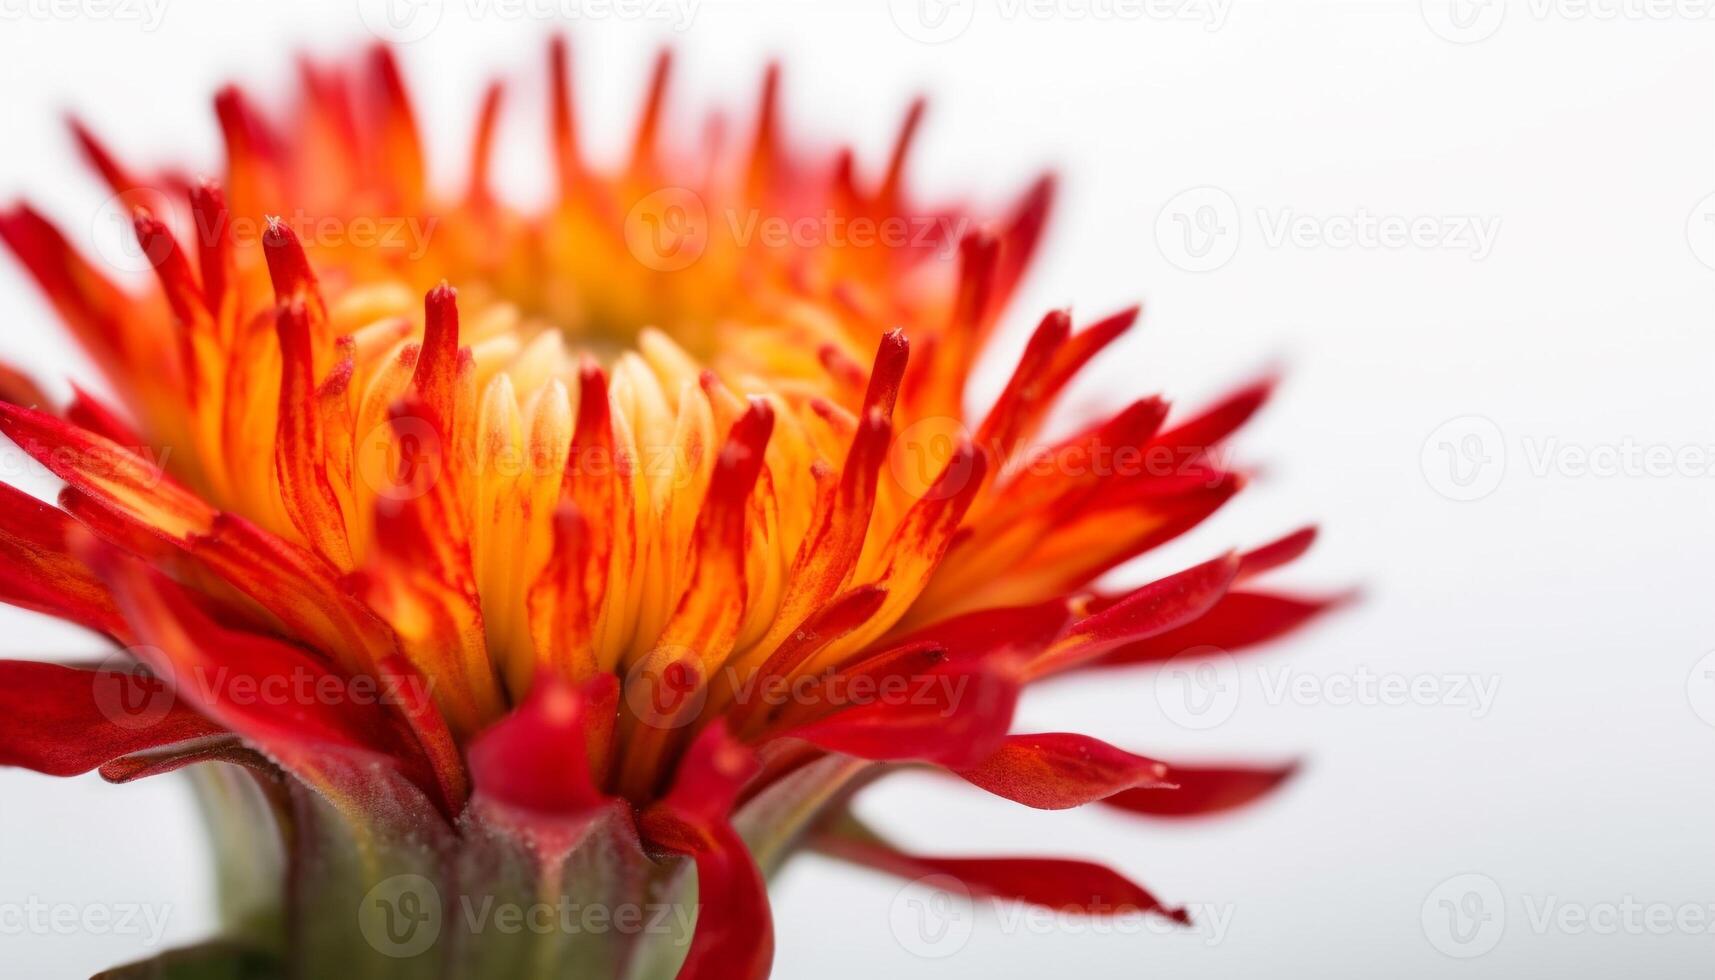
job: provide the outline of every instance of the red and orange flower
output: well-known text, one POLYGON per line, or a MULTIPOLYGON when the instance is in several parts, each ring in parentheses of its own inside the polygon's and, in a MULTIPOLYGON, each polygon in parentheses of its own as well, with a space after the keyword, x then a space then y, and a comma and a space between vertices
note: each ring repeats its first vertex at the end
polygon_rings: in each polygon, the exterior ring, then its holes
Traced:
POLYGON ((64 482, 58 509, 0 485, 0 599, 88 626, 147 670, 0 661, 0 762, 65 776, 95 769, 114 782, 197 765, 221 859, 230 941, 184 957, 245 957, 262 975, 441 976, 565 975, 764 977, 772 954, 764 876, 800 845, 908 876, 950 875, 975 892, 1098 915, 1118 909, 1184 917, 1114 871, 1077 860, 906 855, 851 819, 845 803, 890 764, 927 764, 1032 808, 1103 804, 1151 816, 1192 816, 1242 805, 1280 783, 1286 769, 1177 767, 1076 734, 1010 732, 1020 688, 1054 675, 1159 661, 1196 646, 1236 649, 1276 637, 1326 606, 1247 586, 1310 545, 1308 530, 1117 595, 1091 587, 1106 571, 1200 523, 1242 485, 1214 451, 1265 399, 1264 382, 1180 422, 1154 397, 1061 438, 1041 435, 1061 390, 1133 323, 1135 308, 1078 329, 1063 310, 1043 317, 992 407, 967 414, 967 381, 1035 251, 1053 191, 1046 178, 1000 215, 921 208, 902 178, 923 106, 913 106, 884 170, 865 178, 849 152, 821 162, 784 140, 771 70, 752 133, 737 143, 717 124, 689 143, 663 123, 670 61, 660 60, 625 164, 594 167, 580 147, 564 45, 553 45, 550 132, 557 194, 545 209, 525 212, 492 192, 488 173, 503 89, 487 90, 462 193, 435 190, 400 70, 384 48, 355 68, 305 64, 295 104, 271 115, 234 87, 215 99, 228 157, 221 182, 132 171, 80 126, 79 142, 126 212, 158 289, 125 290, 27 205, 0 213, 0 233, 103 372, 118 405, 79 389, 58 408, 19 370, 0 374, 0 430, 64 482), (693 907, 696 920, 665 940, 640 929, 477 936, 419 925, 439 903, 467 897, 693 907))

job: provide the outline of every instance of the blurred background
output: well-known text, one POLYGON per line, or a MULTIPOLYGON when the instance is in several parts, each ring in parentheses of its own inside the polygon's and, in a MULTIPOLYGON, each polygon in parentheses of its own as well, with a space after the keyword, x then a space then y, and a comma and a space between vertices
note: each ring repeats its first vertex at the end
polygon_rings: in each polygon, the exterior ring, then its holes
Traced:
MULTIPOLYGON (((113 232, 96 218, 104 192, 81 168, 60 116, 75 108, 131 160, 219 166, 211 92, 238 79, 265 100, 291 82, 295 53, 351 53, 380 36, 398 40, 439 176, 456 183, 482 84, 495 73, 514 81, 498 175, 522 201, 546 192, 540 125, 545 38, 563 30, 573 41, 581 112, 598 152, 620 153, 654 52, 670 44, 681 56, 671 119, 691 124, 721 105, 746 118, 768 58, 783 63, 789 130, 807 143, 851 142, 877 168, 912 95, 932 99, 910 180, 923 198, 1004 202, 1044 167, 1065 178, 1044 252, 1009 320, 995 361, 1009 363, 1042 310, 1071 303, 1081 323, 1141 300, 1146 321, 1076 391, 1081 405, 1109 408, 1151 391, 1191 405, 1276 366, 1286 383, 1237 448, 1260 478, 1215 520, 1115 578, 1134 582, 1317 521, 1324 531, 1315 552, 1273 580, 1313 594, 1359 587, 1362 601, 1283 643, 1202 673, 1153 668, 1031 692, 1019 730, 1083 730, 1168 760, 1306 761, 1300 778, 1259 806, 1206 823, 1148 824, 1108 811, 1035 812, 929 776, 899 775, 862 797, 860 812, 905 845, 934 853, 1049 853, 1103 859, 1197 916, 1194 929, 1034 918, 988 903, 932 902, 888 878, 803 856, 775 887, 779 977, 1360 977, 1706 977, 1715 954, 1715 605, 1709 601, 1715 527, 1715 6, 1703 0, 905 0, 811 4, 683 0, 429 0, 276 4, 254 0, 0 0, 0 201, 27 196, 87 243, 113 232)), ((210 870, 188 788, 170 778, 121 787, 0 770, 0 966, 6 977, 73 977, 203 937, 214 921, 210 870), (27 906, 141 905, 160 929, 27 928, 14 913, 27 906)), ((0 262, 0 358, 90 376, 33 286, 12 261, 0 262)), ((41 617, 0 609, 0 657, 88 657, 93 640, 41 617)), ((3 476, 49 494, 36 473, 3 476)))

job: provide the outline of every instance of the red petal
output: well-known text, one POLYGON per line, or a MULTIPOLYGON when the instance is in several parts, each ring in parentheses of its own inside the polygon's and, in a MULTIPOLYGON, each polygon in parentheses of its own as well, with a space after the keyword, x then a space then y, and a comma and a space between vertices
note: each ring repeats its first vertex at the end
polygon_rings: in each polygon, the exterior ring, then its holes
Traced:
POLYGON ((955 768, 975 765, 996 751, 1010 726, 1020 687, 1009 672, 982 666, 950 664, 914 677, 898 678, 905 683, 877 688, 874 693, 821 719, 785 733, 804 740, 826 750, 878 761, 920 760, 955 768))
POLYGON ((720 724, 707 728, 688 749, 670 793, 643 813, 639 825, 647 841, 668 850, 689 855, 696 863, 698 913, 693 941, 677 980, 761 980, 768 976, 773 957, 773 930, 765 883, 745 843, 727 818, 742 788, 760 768, 754 754, 735 741, 720 724))
POLYGON ((119 412, 73 382, 73 398, 66 408, 64 415, 67 421, 111 440, 123 446, 144 446, 143 439, 122 416, 119 412))
POLYGON ((901 380, 908 361, 908 345, 902 332, 895 330, 882 337, 869 378, 862 411, 830 503, 818 509, 798 551, 788 580, 792 583, 778 614, 784 626, 801 622, 847 585, 860 557, 874 507, 878 475, 891 439, 891 420, 901 380))
POLYGON ((1276 377, 1268 376, 1253 382, 1226 397, 1197 416, 1162 434, 1154 443, 1175 447, 1184 452, 1201 452, 1213 447, 1246 422, 1267 400, 1277 382, 1276 377))
POLYGON ((829 855, 914 880, 936 874, 953 877, 974 893, 1041 906, 1073 914, 1107 916, 1154 912, 1188 926, 1190 917, 1181 909, 1166 908, 1150 892, 1107 867, 1089 862, 1063 859, 1023 857, 936 857, 903 853, 848 820, 848 825, 826 832, 816 839, 815 846, 829 855))
POLYGON ((1299 771, 1299 765, 1295 763, 1276 768, 1169 767, 1167 778, 1177 789, 1132 789, 1104 799, 1105 804, 1135 813, 1161 817, 1187 817, 1211 815, 1245 806, 1272 792, 1299 771))
POLYGON ((67 483, 126 515, 129 519, 158 533, 175 539, 206 530, 214 515, 211 508, 166 476, 162 467, 111 441, 46 414, 0 402, 0 431, 67 483))
POLYGON ((289 769, 314 782, 324 771, 324 764, 339 756, 342 768, 359 759, 366 763, 392 758, 407 765, 407 774, 420 782, 428 778, 412 746, 402 744, 396 721, 384 705, 393 693, 377 688, 371 696, 299 648, 270 637, 224 628, 196 606, 188 591, 134 560, 102 546, 94 550, 95 565, 143 644, 131 649, 186 702, 202 714, 217 721, 289 769))
POLYGON ((910 633, 896 641, 899 646, 930 644, 945 650, 949 660, 956 662, 998 662, 1019 654, 1032 655, 1043 651, 1064 634, 1074 615, 1066 598, 1056 598, 1035 605, 987 609, 946 619, 910 633))
POLYGON ((567 45, 563 37, 556 36, 550 43, 550 113, 553 147, 560 188, 563 195, 567 195, 580 176, 582 169, 574 112, 575 108, 570 89, 570 71, 567 45))
POLYGON ((995 794, 1038 809, 1067 809, 1106 798, 1123 791, 1168 785, 1166 764, 1128 753, 1097 739, 1077 734, 1054 733, 1009 736, 999 750, 976 766, 958 770, 960 777, 995 794))
POLYGON ((314 338, 310 312, 300 296, 282 302, 277 311, 277 325, 282 363, 275 463, 282 501, 294 524, 313 548, 338 570, 350 571, 353 563, 344 512, 329 476, 327 463, 332 456, 318 407, 313 349, 314 338))
MULTIPOLYGON (((1020 438, 1027 432, 1042 406, 1042 397, 1053 394, 1047 390, 1047 382, 1059 351, 1064 347, 1071 330, 1070 314, 1062 309, 1046 314, 1030 338, 1007 384, 979 427, 977 441, 983 449, 1003 461, 1011 457, 1020 438)), ((1001 467, 991 466, 989 472, 995 475, 1001 467)))
POLYGON ((278 778, 278 769, 234 735, 224 734, 133 753, 101 764, 99 771, 102 778, 111 783, 122 784, 153 776, 169 773, 199 762, 224 762, 252 767, 278 778))
POLYGON ((56 616, 108 635, 123 638, 129 632, 104 586, 70 550, 71 535, 82 533, 71 516, 8 485, 0 484, 0 601, 56 616))
POLYGON ((580 688, 554 672, 540 673, 525 700, 510 714, 478 736, 467 751, 471 772, 479 798, 552 818, 577 819, 605 807, 610 799, 597 788, 591 767, 591 732, 612 720, 597 717, 602 704, 611 709, 618 679, 605 673, 580 688))
POLYGON ((1033 676, 1065 670, 1091 660, 1126 643, 1163 633, 1206 614, 1225 593, 1240 567, 1237 555, 1228 555, 1139 588, 1112 605, 1074 625, 1067 635, 1030 667, 1033 676))
POLYGON ((1247 578, 1287 564, 1306 553, 1316 540, 1317 527, 1309 526, 1294 532, 1280 539, 1247 552, 1241 558, 1240 579, 1247 578))
POLYGON ((175 698, 162 682, 141 672, 108 669, 89 670, 42 663, 0 660, 0 742, 0 765, 17 766, 56 776, 77 775, 129 754, 222 734, 224 729, 193 711, 183 700, 175 698))
POLYGON ((1189 623, 1147 638, 1128 643, 1102 657, 1094 666, 1120 666, 1165 661, 1194 648, 1212 647, 1231 652, 1270 641, 1295 629, 1321 613, 1338 605, 1341 600, 1307 600, 1263 593, 1230 592, 1219 600, 1207 613, 1189 623))

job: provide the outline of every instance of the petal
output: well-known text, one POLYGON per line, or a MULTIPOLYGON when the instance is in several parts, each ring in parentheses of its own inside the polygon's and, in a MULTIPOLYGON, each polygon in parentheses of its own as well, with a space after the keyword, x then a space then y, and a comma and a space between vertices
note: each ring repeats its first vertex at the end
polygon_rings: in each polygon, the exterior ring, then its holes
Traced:
POLYGON ((468 750, 470 768, 478 798, 537 815, 559 819, 577 819, 602 809, 612 800, 597 787, 591 767, 591 751, 600 739, 591 736, 598 729, 611 724, 618 679, 607 673, 580 687, 555 673, 544 671, 518 708, 477 737, 468 750))
POLYGON ((132 651, 171 687, 177 697, 311 783, 331 789, 336 777, 348 792, 361 786, 361 772, 390 759, 420 785, 432 782, 413 743, 404 742, 401 726, 385 707, 397 694, 379 686, 357 685, 296 646, 263 635, 226 628, 201 611, 184 588, 112 548, 99 547, 91 558, 141 641, 132 651))
POLYGON ((813 845, 823 853, 911 880, 940 874, 954 878, 973 893, 1040 906, 1073 914, 1099 916, 1156 913, 1188 926, 1190 919, 1184 910, 1167 908, 1147 890, 1103 865, 1077 860, 1025 857, 934 857, 901 852, 849 818, 816 837, 813 845))
POLYGON ((280 304, 276 319, 282 362, 275 454, 275 468, 282 502, 294 525, 316 552, 341 571, 349 571, 353 565, 346 518, 327 469, 332 455, 319 406, 313 348, 313 324, 305 302, 299 297, 280 304))
POLYGON ((1196 648, 1211 647, 1233 652, 1270 641, 1286 634, 1345 601, 1344 597, 1329 599, 1303 599, 1263 593, 1229 592, 1203 615, 1185 624, 1149 637, 1125 643, 1089 665, 1098 667, 1123 666, 1164 661, 1196 648))
POLYGON ((91 670, 22 661, 0 661, 0 752, 0 765, 17 766, 52 775, 67 776, 83 773, 130 754, 220 735, 225 730, 191 709, 182 699, 175 698, 162 682, 141 672, 105 669, 91 670))
POLYGON ((1299 763, 1276 767, 1168 767, 1167 780, 1178 788, 1161 789, 1141 788, 1124 791, 1104 800, 1104 804, 1134 813, 1160 817, 1190 817, 1211 815, 1243 807, 1274 791, 1299 771, 1299 763))
POLYGON ((1250 383, 1229 395, 1191 419, 1162 434, 1155 441, 1155 445, 1170 446, 1185 454, 1202 453, 1214 447, 1251 418, 1268 399, 1278 379, 1271 375, 1250 383))
POLYGON ((161 460, 152 462, 107 439, 42 412, 0 402, 0 431, 62 480, 127 516, 130 520, 176 540, 208 529, 214 510, 166 476, 161 460))
POLYGON ((73 517, 8 485, 0 484, 0 601, 65 619, 106 635, 123 638, 129 630, 97 577, 70 550, 71 536, 82 533, 73 517))
POLYGON ((697 917, 694 937, 677 980, 760 980, 768 976, 773 956, 773 930, 765 883, 745 843, 727 818, 740 792, 759 768, 756 758, 717 724, 706 729, 689 748, 670 793, 643 813, 639 825, 646 839, 660 848, 691 856, 697 868, 697 917))
POLYGON ((802 739, 826 750, 878 761, 920 760, 955 768, 975 765, 995 751, 1009 729, 1018 698, 1019 684, 1010 672, 985 666, 952 664, 862 691, 854 688, 845 695, 851 701, 819 720, 787 731, 786 736, 802 739))
POLYGON ((1244 554, 1241 559, 1240 578, 1248 578, 1287 564, 1305 554, 1313 545, 1317 536, 1317 527, 1308 526, 1244 554))
POLYGON ((1239 557, 1230 554, 1134 590, 1119 601, 1075 624, 1062 639, 1030 666, 1033 677, 1061 671, 1092 660, 1124 644, 1154 636, 1194 620, 1208 612, 1226 591, 1239 569, 1239 557))
POLYGON ((1099 740, 1078 734, 1053 733, 1009 736, 998 751, 975 766, 956 771, 962 778, 992 793, 1038 809, 1067 809, 1109 797, 1116 793, 1170 785, 1165 764, 1129 753, 1099 740))

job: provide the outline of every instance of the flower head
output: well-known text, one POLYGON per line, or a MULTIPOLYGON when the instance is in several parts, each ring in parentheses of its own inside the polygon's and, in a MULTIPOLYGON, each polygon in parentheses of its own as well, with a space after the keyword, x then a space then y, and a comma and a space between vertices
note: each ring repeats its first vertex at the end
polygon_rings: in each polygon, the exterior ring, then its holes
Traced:
MULTIPOLYGON (((1163 660, 1195 647, 1239 648, 1277 636, 1325 606, 1244 586, 1310 545, 1309 531, 1115 595, 1094 586, 1104 572, 1201 522, 1241 487, 1215 450, 1264 401, 1267 381, 1179 422, 1153 397, 1062 437, 1044 438, 1050 412, 1073 377, 1136 320, 1135 308, 1078 328, 1064 310, 1043 316, 991 407, 969 413, 967 384, 1038 244, 1053 190, 1045 178, 999 213, 920 206, 903 179, 923 105, 914 104, 884 168, 867 176, 849 151, 823 161, 785 140, 772 70, 748 134, 713 125, 688 140, 666 122, 669 59, 658 62, 633 141, 618 167, 590 161, 575 121, 565 46, 550 57, 552 200, 532 210, 495 193, 490 160, 504 95, 498 84, 483 99, 465 188, 448 194, 427 178, 422 138, 399 71, 386 48, 354 67, 305 64, 294 104, 270 115, 235 87, 215 99, 228 157, 221 181, 131 171, 79 125, 76 135, 131 223, 154 285, 123 288, 30 207, 0 213, 0 233, 100 368, 118 404, 80 390, 58 409, 21 371, 5 370, 0 430, 65 482, 58 509, 0 487, 0 598, 89 626, 148 668, 141 714, 128 671, 0 662, 0 763, 124 780, 210 760, 247 766, 282 825, 311 825, 462 893, 492 888, 502 867, 538 892, 598 879, 611 893, 694 877, 699 914, 680 976, 762 976, 772 949, 762 876, 797 842, 907 875, 944 874, 996 896, 1096 912, 1117 907, 1183 916, 1111 871, 1078 861, 905 855, 841 814, 852 791, 888 763, 928 764, 1020 804, 1054 810, 1094 802, 1161 817, 1216 812, 1267 792, 1287 770, 1176 767, 1075 734, 1011 732, 1020 688, 1048 676, 1163 660), (599 872, 579 864, 595 839, 622 855, 599 872)), ((443 940, 439 963, 494 966, 484 945, 443 940)), ((337 963, 338 938, 298 936, 298 956, 337 963)), ((636 943, 607 950, 607 969, 637 969, 636 943)), ((303 834, 284 846, 307 867, 303 834)))

